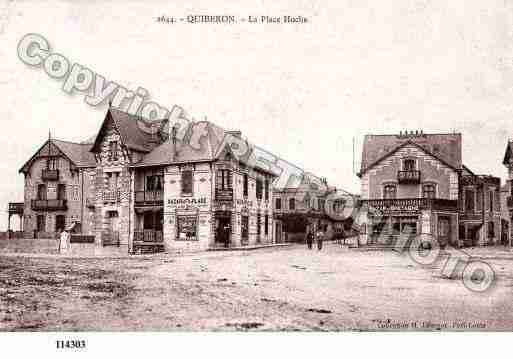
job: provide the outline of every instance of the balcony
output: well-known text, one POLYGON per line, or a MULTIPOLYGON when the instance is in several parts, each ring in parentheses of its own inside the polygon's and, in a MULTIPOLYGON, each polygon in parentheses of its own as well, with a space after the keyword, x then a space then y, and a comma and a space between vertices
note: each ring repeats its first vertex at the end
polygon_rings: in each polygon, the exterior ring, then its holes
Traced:
POLYGON ((232 202, 233 200, 233 189, 220 189, 216 188, 215 195, 215 200, 218 201, 232 202))
POLYGON ((153 243, 162 243, 163 241, 163 233, 162 231, 154 230, 137 230, 135 231, 134 232, 134 242, 139 242, 152 244, 153 243))
POLYGON ((363 206, 367 206, 371 209, 385 213, 414 212, 426 209, 433 210, 441 210, 458 211, 458 204, 457 200, 430 198, 402 198, 400 199, 386 199, 362 200, 361 202, 363 206))
POLYGON ((102 198, 104 202, 119 202, 120 200, 120 191, 116 189, 114 190, 104 190, 102 194, 102 198))
POLYGON ((24 203, 22 202, 10 202, 8 205, 8 213, 11 214, 23 214, 24 212, 24 203))
POLYGON ((404 171, 398 171, 397 177, 398 181, 398 183, 403 184, 419 184, 420 182, 421 174, 420 176, 420 171, 416 170, 408 170, 404 171))
POLYGON ((135 194, 135 205, 138 206, 163 206, 163 191, 136 191, 135 194))
POLYGON ((47 181, 58 181, 59 179, 59 170, 57 169, 43 169, 41 175, 42 180, 47 181))
POLYGON ((31 201, 31 206, 32 210, 37 211, 52 211, 67 210, 67 200, 57 199, 50 199, 52 200, 44 199, 37 199, 31 201))

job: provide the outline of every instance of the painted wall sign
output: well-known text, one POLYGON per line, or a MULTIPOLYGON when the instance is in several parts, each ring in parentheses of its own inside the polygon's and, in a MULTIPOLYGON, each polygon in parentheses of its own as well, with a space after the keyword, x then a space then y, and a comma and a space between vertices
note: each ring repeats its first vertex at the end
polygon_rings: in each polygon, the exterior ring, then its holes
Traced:
POLYGON ((208 205, 208 202, 206 197, 201 197, 197 198, 194 197, 190 198, 176 198, 168 199, 167 202, 167 207, 174 208, 182 209, 200 207, 204 207, 208 205))

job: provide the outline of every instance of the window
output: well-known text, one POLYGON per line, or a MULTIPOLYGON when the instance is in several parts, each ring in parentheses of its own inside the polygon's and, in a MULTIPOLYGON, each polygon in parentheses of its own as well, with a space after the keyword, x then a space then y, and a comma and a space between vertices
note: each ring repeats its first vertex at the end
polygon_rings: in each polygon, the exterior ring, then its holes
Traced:
POLYGON ((319 211, 324 211, 325 203, 325 199, 318 198, 318 203, 319 211))
POLYGON ((385 185, 383 195, 384 199, 395 199, 396 197, 396 186, 392 184, 388 185, 385 185))
POLYGON ((415 162, 415 160, 413 159, 405 159, 403 165, 405 171, 412 171, 416 169, 415 162))
POLYGON ((49 157, 47 163, 47 168, 53 170, 58 169, 58 168, 59 162, 58 164, 59 159, 56 157, 49 157))
POLYGON ((188 194, 192 195, 193 191, 193 172, 190 170, 186 170, 182 172, 181 181, 182 191, 181 189, 182 194, 188 194))
POLYGON ((163 176, 161 175, 150 175, 146 177, 146 191, 162 191, 163 189, 163 176))
POLYGON ((58 184, 57 193, 57 198, 58 200, 62 200, 66 199, 66 185, 64 184, 58 184))
POLYGON ((289 209, 291 210, 295 210, 295 198, 290 198, 289 201, 289 209))
POLYGON ((269 223, 269 218, 268 214, 265 214, 264 221, 264 227, 265 235, 267 236, 269 232, 268 230, 269 228, 268 229, 269 223))
POLYGON ((282 205, 281 200, 281 198, 276 198, 275 205, 275 209, 281 209, 282 205))
POLYGON ((489 211, 493 211, 494 205, 494 194, 493 190, 491 191, 489 191, 489 211))
POLYGON ((193 241, 197 240, 197 216, 177 216, 177 223, 176 240, 193 241))
POLYGON ((37 193, 36 198, 39 200, 46 200, 47 196, 46 184, 38 184, 37 189, 37 193))
POLYGON ((248 195, 248 177, 247 173, 244 173, 243 176, 243 196, 247 197, 248 195))
POLYGON ((117 190, 118 184, 118 179, 119 173, 117 172, 109 172, 107 173, 108 179, 108 185, 110 190, 117 190))
POLYGON ((465 191, 465 210, 468 211, 473 212, 475 208, 475 194, 473 190, 468 189, 466 190, 465 191))
POLYGON ((111 141, 109 144, 109 149, 110 155, 109 153, 110 160, 114 160, 114 161, 118 160, 118 142, 116 141, 111 141))
POLYGON ((37 215, 37 224, 36 222, 37 229, 36 227, 37 232, 45 232, 45 221, 46 223, 45 216, 43 215, 37 215))
POLYGON ((261 215, 259 212, 257 215, 257 235, 260 236, 261 234, 261 215))
POLYGON ((261 179, 256 179, 256 198, 258 199, 262 199, 263 183, 261 179))
POLYGON ((265 185, 264 189, 265 199, 267 202, 269 199, 269 180, 267 179, 265 179, 265 185))
POLYGON ((56 215, 55 228, 55 232, 60 232, 65 229, 65 216, 63 215, 56 215))
POLYGON ((494 222, 490 221, 489 223, 488 221, 488 237, 491 238, 495 238, 495 233, 494 222))
POLYGON ((423 186, 422 193, 422 197, 425 198, 436 198, 436 188, 434 184, 424 184, 423 186))
POLYGON ((219 169, 217 172, 216 183, 217 189, 222 190, 231 190, 232 188, 232 177, 231 170, 227 169, 219 169))

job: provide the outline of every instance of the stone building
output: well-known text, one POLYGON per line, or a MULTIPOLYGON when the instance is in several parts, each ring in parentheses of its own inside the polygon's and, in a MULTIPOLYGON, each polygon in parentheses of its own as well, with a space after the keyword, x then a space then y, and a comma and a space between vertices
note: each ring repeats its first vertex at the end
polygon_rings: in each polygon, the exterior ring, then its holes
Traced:
POLYGON ((426 134, 417 131, 395 135, 365 135, 362 153, 361 169, 358 175, 361 179, 361 196, 363 208, 368 209, 368 218, 362 228, 361 243, 391 242, 401 233, 407 232, 422 236, 433 236, 443 245, 449 244, 457 246, 494 244, 500 242, 501 234, 500 207, 500 178, 490 176, 476 175, 462 163, 461 145, 462 139, 461 134, 426 134))
POLYGON ((77 231, 93 235, 97 246, 117 245, 124 251, 136 252, 162 250, 200 250, 221 246, 240 246, 273 243, 274 221, 272 204, 273 182, 277 175, 270 170, 257 165, 258 161, 236 157, 230 146, 224 143, 226 134, 242 139, 241 132, 226 132, 209 122, 208 135, 200 137, 198 144, 178 139, 158 129, 166 126, 151 126, 146 121, 110 107, 94 140, 87 143, 73 143, 54 139, 48 140, 20 170, 25 176, 24 226, 25 236, 51 237, 72 223, 77 224, 77 231))
POLYGON ((306 233, 310 230, 316 231, 320 229, 327 233, 330 238, 342 237, 347 234, 351 228, 352 222, 348 215, 343 213, 346 203, 354 201, 354 196, 347 192, 328 185, 326 179, 305 175, 300 183, 295 186, 274 189, 275 236, 277 242, 302 242, 305 238, 306 233))
POLYGON ((67 226, 76 223, 82 228, 78 229, 85 232, 92 232, 94 227, 94 213, 90 208, 85 200, 92 194, 93 183, 91 178, 95 170, 95 163, 94 156, 89 151, 91 144, 83 143, 74 143, 49 138, 23 166, 19 172, 24 174, 24 195, 23 228, 26 237, 44 237, 53 236, 67 226))

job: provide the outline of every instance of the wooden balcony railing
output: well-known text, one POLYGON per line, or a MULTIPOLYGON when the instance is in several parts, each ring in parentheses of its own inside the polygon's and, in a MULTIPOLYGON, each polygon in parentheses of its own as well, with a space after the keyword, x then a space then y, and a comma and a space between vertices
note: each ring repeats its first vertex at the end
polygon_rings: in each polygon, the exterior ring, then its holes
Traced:
POLYGON ((57 199, 49 199, 51 200, 45 199, 47 200, 43 199, 39 200, 37 199, 35 200, 31 200, 31 206, 32 210, 37 211, 50 211, 63 210, 67 210, 67 200, 57 199))
POLYGON ((430 198, 402 198, 400 199, 383 199, 361 200, 362 205, 378 211, 386 212, 417 211, 425 209, 444 210, 452 210, 456 211, 458 208, 458 204, 457 200, 430 198))
POLYGON ((421 175, 420 176, 420 171, 416 170, 408 170, 404 171, 398 171, 397 178, 399 183, 406 184, 416 184, 420 183, 420 179, 421 175))
POLYGON ((137 230, 135 231, 134 232, 134 242, 156 243, 162 243, 163 241, 163 233, 162 231, 154 230, 137 230))
POLYGON ((57 169, 43 169, 41 175, 42 180, 47 181, 57 181, 59 178, 59 170, 57 169))
POLYGON ((135 205, 138 206, 162 206, 163 204, 163 191, 136 191, 135 194, 135 205))
POLYGON ((22 202, 10 202, 8 205, 8 213, 11 214, 23 214, 24 210, 24 203, 22 202))
POLYGON ((104 190, 102 194, 103 201, 106 202, 119 202, 120 200, 120 191, 116 189, 114 190, 104 190))
POLYGON ((215 193, 215 200, 220 201, 233 201, 233 189, 222 189, 216 188, 215 193))

